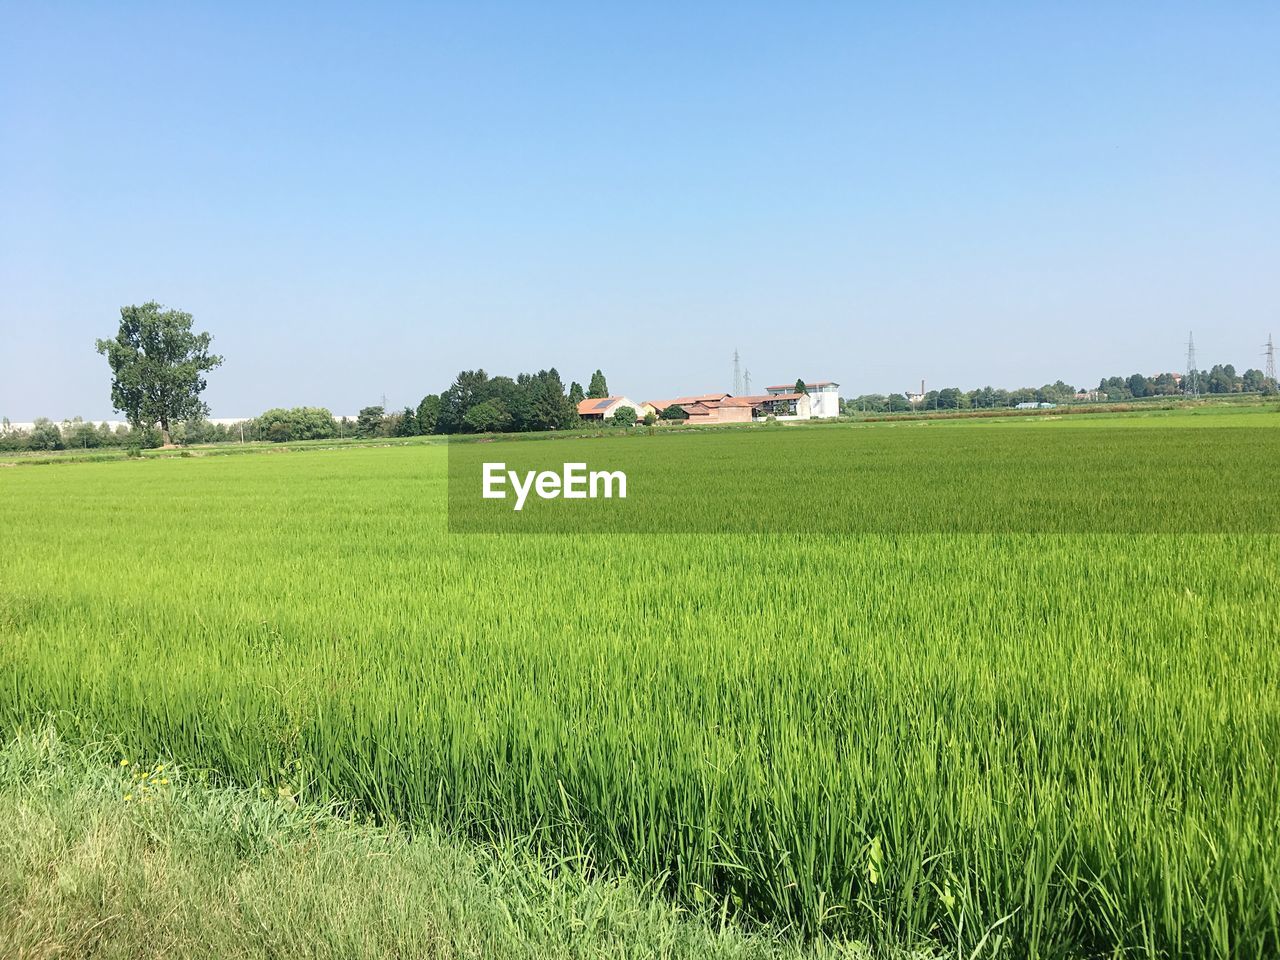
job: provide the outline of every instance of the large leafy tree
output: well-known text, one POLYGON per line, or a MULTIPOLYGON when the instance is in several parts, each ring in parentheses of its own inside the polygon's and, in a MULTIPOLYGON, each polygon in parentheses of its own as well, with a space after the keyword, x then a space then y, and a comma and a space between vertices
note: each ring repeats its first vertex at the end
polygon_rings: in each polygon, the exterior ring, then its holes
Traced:
POLYGON ((429 394, 423 398, 417 408, 416 414, 420 432, 425 435, 435 434, 437 425, 441 410, 441 399, 439 395, 429 394))
POLYGON ((464 425, 469 431, 480 433, 502 431, 510 424, 511 418, 499 399, 493 398, 484 401, 470 408, 463 419, 464 425))
POLYGON ((441 405, 437 422, 437 432, 445 434, 457 433, 467 429, 463 419, 471 407, 487 398, 486 390, 489 380, 487 373, 482 369, 461 371, 452 385, 440 395, 441 405))
POLYGON ((407 406, 402 411, 398 420, 396 434, 397 436, 406 437, 416 436, 421 434, 421 432, 415 408, 407 406))
POLYGON ((634 426, 637 421, 637 412, 633 407, 623 405, 617 408, 609 419, 615 425, 623 427, 629 427, 634 426))
POLYGON ((597 369, 592 376, 589 383, 587 394, 587 398, 604 398, 609 396, 607 382, 605 377, 601 370, 597 369))
POLYGON ((208 415, 209 408, 200 398, 207 385, 203 374, 221 364, 224 358, 209 352, 212 336, 206 332, 192 332, 192 315, 178 310, 166 310, 154 302, 122 307, 119 329, 115 338, 96 340, 97 351, 106 356, 112 371, 112 402, 115 409, 124 414, 135 428, 150 428, 158 423, 168 444, 171 424, 208 415))
POLYGON ((561 377, 555 368, 540 371, 528 380, 528 418, 523 428, 530 430, 562 429, 573 425, 577 418, 576 404, 567 397, 561 377))
MULTIPOLYGON (((325 408, 298 407, 290 409, 274 408, 263 413, 253 423, 253 432, 257 435, 276 442, 331 438, 338 434, 338 424, 330 411, 325 408)), ((187 424, 187 442, 191 441, 190 432, 192 424, 187 424)))
MULTIPOLYGON (((521 430, 528 429, 526 425, 529 412, 529 399, 528 394, 531 378, 530 374, 518 374, 516 379, 503 375, 493 376, 476 397, 472 407, 488 400, 496 400, 504 415, 501 419, 501 426, 493 427, 486 427, 486 432, 491 429, 496 430, 521 430)), ((468 429, 475 429, 470 424, 468 429)))
POLYGON ((356 435, 363 438, 375 437, 382 433, 385 417, 385 409, 380 404, 363 408, 359 411, 356 422, 356 435))
POLYGON ((29 436, 28 447, 32 450, 54 450, 63 449, 64 441, 58 426, 46 418, 37 418, 29 436))
MULTIPOLYGON (((503 376, 489 377, 483 370, 461 371, 452 385, 438 397, 428 396, 422 403, 429 404, 435 433, 510 431, 539 431, 571 427, 578 422, 576 407, 566 394, 563 382, 557 370, 552 368, 534 373, 520 373, 514 378, 503 376), (490 402, 494 402, 472 416, 472 411, 490 402)), ((419 420, 425 411, 419 406, 419 420)))

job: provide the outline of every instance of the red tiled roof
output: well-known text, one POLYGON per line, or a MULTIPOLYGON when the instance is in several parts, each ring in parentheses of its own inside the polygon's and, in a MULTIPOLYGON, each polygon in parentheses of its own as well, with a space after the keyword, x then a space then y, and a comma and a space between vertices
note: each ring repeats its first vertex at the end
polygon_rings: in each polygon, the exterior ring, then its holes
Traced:
POLYGON ((676 398, 672 403, 683 405, 687 403, 693 403, 714 401, 718 401, 730 396, 730 394, 722 392, 676 398))
POLYGON ((606 408, 624 398, 617 396, 602 398, 587 398, 579 402, 577 406, 577 411, 580 416, 595 413, 600 413, 606 408))
POLYGON ((797 393, 787 393, 783 394, 772 394, 736 397, 728 397, 721 401, 709 403, 708 406, 741 407, 755 407, 762 404, 776 401, 797 400, 804 395, 797 393))
POLYGON ((673 399, 644 401, 649 405, 660 411, 672 405, 684 406, 695 403, 711 403, 720 401, 730 396, 726 393, 713 393, 700 395, 679 397, 673 399))

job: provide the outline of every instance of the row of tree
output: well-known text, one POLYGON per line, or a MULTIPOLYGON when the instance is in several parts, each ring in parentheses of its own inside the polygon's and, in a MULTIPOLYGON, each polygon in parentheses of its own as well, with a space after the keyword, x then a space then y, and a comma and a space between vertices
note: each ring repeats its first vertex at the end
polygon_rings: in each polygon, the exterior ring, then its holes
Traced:
POLYGON ((850 415, 865 412, 908 412, 914 410, 990 409, 1015 406, 1021 403, 1062 403, 1078 400, 1090 402, 1115 402, 1147 397, 1178 396, 1188 393, 1221 395, 1237 393, 1277 394, 1277 384, 1260 370, 1250 369, 1238 375, 1233 365, 1227 364, 1193 372, 1189 385, 1184 375, 1168 373, 1151 376, 1136 373, 1126 377, 1115 376, 1102 379, 1096 390, 1080 390, 1062 381, 1036 388, 1030 387, 1008 390, 989 386, 966 391, 953 387, 929 391, 922 396, 909 397, 905 394, 867 394, 842 401, 842 412, 850 415))
POLYGON ((105 422, 97 424, 77 418, 58 424, 46 418, 38 418, 30 429, 15 429, 7 419, 0 421, 0 451, 47 451, 67 449, 132 448, 148 448, 161 446, 163 438, 159 430, 147 427, 134 428, 124 425, 112 426, 105 422))
MULTIPOLYGON (((0 450, 46 450, 119 446, 152 447, 167 441, 186 444, 260 440, 279 442, 331 438, 560 430, 580 424, 577 407, 583 399, 609 396, 603 371, 596 370, 585 389, 576 381, 566 388, 556 368, 509 377, 491 377, 482 369, 461 371, 446 391, 425 396, 417 406, 391 413, 376 405, 362 409, 355 421, 337 419, 325 408, 274 408, 254 419, 228 425, 207 422, 209 408, 200 397, 207 385, 203 375, 221 364, 223 357, 210 353, 211 335, 192 331, 192 315, 152 303, 122 307, 116 337, 96 341, 97 350, 107 357, 112 373, 112 403, 133 426, 113 428, 77 420, 57 424, 42 418, 29 430, 14 430, 6 419, 0 426, 0 450)), ((1230 364, 1190 373, 1186 382, 1176 374, 1104 378, 1096 391, 1083 392, 1061 381, 1038 388, 1007 390, 988 387, 967 391, 952 387, 928 392, 923 396, 869 394, 842 402, 843 412, 893 412, 926 409, 992 408, 1030 402, 1058 403, 1073 399, 1118 400, 1189 393, 1226 394, 1242 392, 1275 394, 1276 382, 1254 368, 1239 376, 1230 364)), ((637 411, 623 407, 610 420, 625 427, 636 422, 637 411)), ((664 419, 683 419, 685 412, 673 406, 662 412, 664 419)), ((797 380, 796 391, 805 392, 803 380, 797 380)))
MULTIPOLYGON (((580 423, 576 406, 584 399, 608 397, 608 387, 603 372, 596 369, 585 390, 576 381, 566 388, 556 369, 491 378, 483 369, 462 371, 446 391, 424 397, 417 406, 391 413, 378 406, 365 407, 354 422, 338 421, 324 408, 272 409, 254 419, 230 426, 207 423, 208 407, 200 397, 207 385, 203 374, 219 366, 224 358, 211 352, 212 335, 192 330, 192 315, 151 302, 122 307, 116 336, 95 341, 98 352, 106 356, 112 372, 111 401, 140 435, 157 427, 163 442, 202 443, 241 440, 287 441, 349 436, 395 436, 568 429, 580 423)), ((81 441, 86 446, 104 444, 103 436, 63 436, 69 432, 45 421, 32 431, 5 431, 4 443, 10 448, 41 444, 40 449, 54 449, 81 441)), ((610 417, 617 424, 634 423, 636 411, 626 408, 610 417)))
MULTIPOLYGON (((417 406, 389 412, 379 405, 363 408, 356 419, 336 418, 328 409, 315 407, 275 408, 247 421, 229 424, 213 423, 198 417, 168 425, 171 441, 182 445, 215 443, 417 436, 421 435, 568 429, 581 424, 576 405, 582 399, 608 396, 607 381, 598 369, 585 390, 575 381, 566 390, 555 368, 537 373, 490 377, 483 369, 462 371, 442 394, 428 394, 417 406)), ((1036 388, 1009 390, 987 387, 966 391, 954 387, 931 391, 913 400, 902 394, 869 394, 841 401, 845 414, 1001 408, 1029 402, 1059 403, 1077 399, 1115 401, 1186 393, 1182 377, 1168 373, 1150 377, 1135 373, 1129 377, 1104 377, 1096 391, 1081 391, 1061 381, 1036 388)), ((7 420, 0 422, 0 451, 45 451, 66 449, 159 448, 165 437, 159 428, 89 423, 78 418, 58 424, 42 417, 30 430, 14 429, 7 420)), ((1276 385, 1256 369, 1238 375, 1230 364, 1195 372, 1195 391, 1208 394, 1276 393, 1276 385)), ((637 412, 623 407, 612 422, 626 427, 637 422, 637 412)), ((661 413, 662 419, 679 420, 688 415, 673 405, 661 413)))
POLYGON ((482 369, 461 371, 445 392, 425 396, 415 408, 406 407, 398 414, 387 415, 379 406, 363 409, 357 423, 362 432, 374 430, 377 417, 396 418, 394 423, 384 423, 380 430, 403 435, 451 434, 492 432, 522 432, 567 429, 580 424, 577 406, 582 399, 608 397, 607 383, 602 371, 596 370, 585 392, 579 383, 573 382, 566 388, 558 371, 552 368, 534 373, 520 373, 516 377, 490 376, 482 369))
POLYGON ((914 410, 990 409, 1015 406, 1020 403, 1059 403, 1073 399, 1078 392, 1075 387, 1060 380, 1053 384, 1047 384, 1039 388, 1028 387, 1010 390, 988 386, 967 391, 952 387, 929 391, 913 398, 905 394, 869 394, 842 400, 842 412, 849 414, 864 412, 908 412, 914 410))
POLYGON ((368 438, 471 433, 540 431, 568 429, 581 424, 576 405, 583 399, 608 397, 607 381, 601 371, 594 372, 586 391, 575 381, 566 388, 557 369, 518 374, 515 378, 489 375, 482 369, 461 371, 445 392, 424 396, 417 406, 391 412, 378 405, 362 408, 354 422, 336 420, 328 410, 313 408, 268 411, 253 421, 252 438, 279 441, 350 436, 368 438))
POLYGON ((1189 393, 1204 394, 1258 393, 1268 395, 1276 393, 1277 385, 1259 369, 1249 369, 1239 375, 1232 364, 1218 364, 1207 370, 1195 370, 1186 375, 1165 373, 1150 377, 1135 373, 1126 378, 1119 376, 1102 379, 1097 390, 1109 400, 1120 400, 1158 396, 1171 396, 1189 393))
MULTIPOLYGON (((404 437, 421 435, 566 429, 580 425, 576 406, 582 399, 608 397, 607 382, 601 370, 594 373, 586 390, 575 381, 566 389, 556 368, 509 377, 488 375, 483 369, 462 371, 444 393, 426 395, 417 406, 389 412, 379 405, 363 408, 355 420, 335 417, 328 409, 315 407, 275 408, 252 419, 231 424, 212 423, 199 416, 166 423, 168 438, 177 444, 267 441, 279 442, 354 437, 404 437)), ((112 427, 75 420, 58 424, 42 418, 29 430, 13 429, 6 420, 0 427, 0 450, 49 450, 110 447, 159 447, 165 434, 151 427, 112 427)), ((624 414, 615 423, 635 422, 635 410, 629 419, 624 414)))

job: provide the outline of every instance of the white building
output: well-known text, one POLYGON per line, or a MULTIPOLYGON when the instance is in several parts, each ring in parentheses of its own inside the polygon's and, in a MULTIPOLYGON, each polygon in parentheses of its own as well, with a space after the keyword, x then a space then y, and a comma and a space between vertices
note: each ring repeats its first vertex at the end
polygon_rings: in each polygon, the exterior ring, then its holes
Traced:
POLYGON ((618 409, 625 406, 630 407, 636 412, 638 418, 644 415, 643 405, 624 396, 612 396, 604 398, 587 398, 578 403, 577 410, 580 417, 585 420, 605 420, 612 416, 618 409))
MULTIPOLYGON (((804 383, 811 405, 810 416, 816 418, 834 418, 840 415, 838 383, 827 381, 804 383)), ((794 384, 766 387, 767 393, 773 395, 790 394, 796 389, 794 384)))

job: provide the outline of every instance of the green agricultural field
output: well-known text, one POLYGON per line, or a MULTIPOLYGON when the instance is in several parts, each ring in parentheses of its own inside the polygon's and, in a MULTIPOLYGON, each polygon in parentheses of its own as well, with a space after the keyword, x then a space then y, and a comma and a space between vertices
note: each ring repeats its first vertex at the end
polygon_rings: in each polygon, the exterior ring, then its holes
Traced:
POLYGON ((998 944, 1011 956, 1260 957, 1280 953, 1280 568, 1280 415, 1263 412, 1220 417, 904 424, 746 430, 464 445, 345 449, 0 469, 0 734, 54 722, 68 738, 118 737, 130 753, 171 756, 244 784, 265 780, 287 796, 348 801, 383 818, 479 839, 512 840, 657 885, 674 901, 816 937, 988 956, 998 944), (645 508, 624 536, 563 518, 541 534, 467 532, 467 505, 450 501, 449 474, 478 457, 546 461, 627 459, 638 475, 687 481, 627 500, 645 508), (722 505, 773 478, 752 498, 750 527, 722 505), (911 509, 937 495, 949 509, 911 509))

